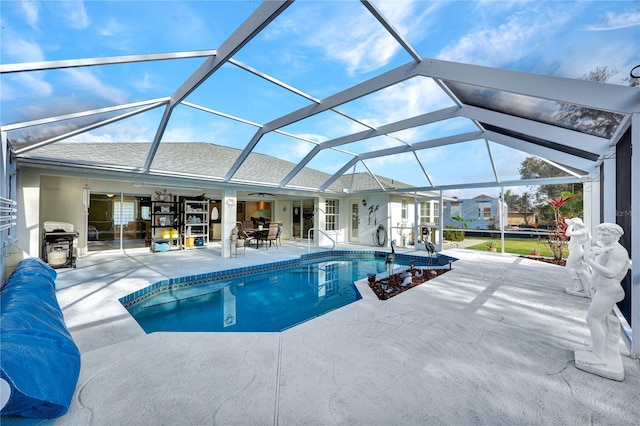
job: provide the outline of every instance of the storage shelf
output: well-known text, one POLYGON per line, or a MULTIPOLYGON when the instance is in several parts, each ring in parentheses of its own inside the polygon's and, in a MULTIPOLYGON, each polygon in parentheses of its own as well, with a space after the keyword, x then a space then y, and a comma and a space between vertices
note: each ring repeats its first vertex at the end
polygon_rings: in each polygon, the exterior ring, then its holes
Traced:
POLYGON ((175 200, 166 200, 164 201, 152 201, 151 206, 151 224, 150 228, 151 234, 151 239, 150 250, 153 252, 166 251, 168 250, 158 250, 155 244, 169 244, 169 251, 178 250, 182 249, 181 242, 181 235, 179 231, 179 216, 180 218, 179 203, 175 200))
POLYGON ((209 241, 209 201, 191 200, 182 200, 181 219, 182 245, 183 249, 203 248, 207 246, 209 241))

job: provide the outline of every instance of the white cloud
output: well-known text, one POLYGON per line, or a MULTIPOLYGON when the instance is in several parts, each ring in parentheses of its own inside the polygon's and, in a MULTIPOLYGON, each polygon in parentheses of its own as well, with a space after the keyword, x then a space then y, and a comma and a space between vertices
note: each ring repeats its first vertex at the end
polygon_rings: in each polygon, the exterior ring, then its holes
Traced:
POLYGON ((595 24, 586 26, 586 29, 592 31, 607 31, 636 26, 640 26, 640 10, 630 11, 617 14, 612 12, 607 12, 599 22, 595 24))
POLYGON ((377 92, 371 96, 371 100, 366 102, 366 109, 373 118, 368 120, 374 121, 376 125, 385 124, 407 118, 416 116, 424 113, 441 109, 452 105, 451 99, 429 78, 416 77, 377 92))
POLYGON ((179 127, 174 127, 166 130, 163 136, 163 140, 170 142, 202 142, 210 139, 211 135, 210 133, 206 132, 208 137, 206 138, 203 137, 203 132, 193 128, 189 126, 181 126, 179 127))
POLYGON ((149 142, 153 140, 156 128, 154 123, 150 123, 146 117, 142 116, 136 116, 119 122, 86 132, 68 139, 69 142, 91 142, 114 143, 125 141, 130 142, 149 142))
MULTIPOLYGON (((431 79, 419 77, 412 79, 377 92, 358 103, 358 111, 348 110, 349 112, 375 127, 444 108, 452 105, 452 102, 431 79)), ((406 142, 413 142, 426 137, 424 126, 396 132, 395 136, 406 142)), ((383 149, 389 147, 396 146, 401 143, 391 137, 375 138, 375 149, 383 149)), ((367 145, 373 140, 369 139, 367 145)))
POLYGON ((145 72, 142 77, 142 78, 135 81, 130 84, 135 88, 140 91, 145 91, 158 87, 157 85, 152 82, 152 78, 148 72, 145 72))
POLYGON ((21 62, 37 62, 44 61, 45 57, 39 44, 29 41, 14 34, 9 33, 5 33, 3 37, 7 37, 3 42, 3 55, 13 60, 18 63, 21 62))
POLYGON ((79 88, 81 90, 86 90, 90 93, 99 97, 110 101, 116 104, 125 103, 128 98, 128 93, 117 87, 106 84, 102 82, 88 69, 65 69, 63 71, 67 76, 70 81, 70 86, 79 88))
POLYGON ((53 92, 53 87, 49 83, 44 80, 33 75, 33 74, 22 73, 16 76, 16 80, 18 80, 24 89, 26 89, 32 96, 45 97, 50 96, 53 92))
MULTIPOLYGON (((284 38, 293 35, 302 40, 303 47, 308 47, 321 51, 328 60, 337 61, 345 65, 348 75, 354 75, 370 72, 386 65, 403 48, 361 4, 342 2, 332 4, 337 6, 326 8, 327 3, 320 4, 300 3, 296 12, 284 19, 279 19, 265 34, 266 39, 284 38), (313 24, 309 23, 309 17, 313 17, 313 24)), ((390 20, 400 33, 407 29, 413 30, 422 29, 418 34, 423 34, 425 25, 424 20, 430 13, 432 6, 416 14, 416 2, 406 2, 381 3, 376 6, 390 16, 390 20)))
POLYGON ((361 11, 354 16, 334 16, 330 22, 306 39, 306 43, 314 48, 323 50, 325 56, 330 60, 336 60, 345 64, 349 75, 368 72, 376 69, 386 64, 400 48, 396 41, 386 32, 381 30, 379 24, 370 17, 366 11, 361 11), (341 31, 335 31, 335 28, 341 28, 341 31))
POLYGON ((90 24, 90 20, 85 7, 83 0, 74 0, 72 1, 67 1, 57 2, 56 5, 61 16, 63 16, 66 22, 71 28, 78 29, 86 29, 90 24))
POLYGON ((436 14, 439 9, 445 6, 446 2, 434 2, 395 0, 393 1, 383 1, 375 2, 376 7, 398 32, 406 37, 406 41, 416 43, 422 40, 429 35, 429 28, 432 24, 432 21, 437 18, 436 14))
POLYGON ((114 36, 118 34, 123 30, 123 26, 116 19, 110 18, 106 24, 97 30, 98 35, 107 37, 114 36))
POLYGON ((28 25, 34 29, 38 30, 39 11, 38 4, 32 1, 25 0, 21 0, 20 4, 25 15, 28 25))
MULTIPOLYGON (((278 142, 268 143, 263 145, 259 144, 254 152, 258 152, 278 158, 295 163, 299 162, 315 145, 310 143, 291 138, 286 139, 277 141, 278 142)), ((312 134, 312 137, 306 137, 309 139, 315 139, 312 134)))
MULTIPOLYGON (((35 98, 43 98, 51 95, 53 91, 51 84, 33 74, 28 74, 22 73, 9 76, 4 79, 2 85, 2 89, 0 92, 0 98, 2 101, 6 101, 28 97, 35 98)), ((26 108, 22 107, 23 113, 26 108)))
POLYGON ((439 59, 482 65, 498 67, 517 61, 537 51, 557 34, 562 31, 566 23, 572 18, 569 8, 549 10, 535 12, 532 8, 510 15, 503 24, 497 25, 495 21, 488 23, 486 27, 474 29, 463 36, 453 43, 443 48, 438 56, 439 59))

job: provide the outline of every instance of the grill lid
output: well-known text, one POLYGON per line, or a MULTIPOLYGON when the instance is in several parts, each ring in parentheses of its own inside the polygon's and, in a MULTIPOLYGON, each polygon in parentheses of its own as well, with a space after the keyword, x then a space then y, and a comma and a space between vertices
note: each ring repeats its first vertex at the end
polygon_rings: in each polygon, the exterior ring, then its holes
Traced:
POLYGON ((73 224, 61 222, 49 221, 45 221, 43 227, 44 225, 44 231, 48 233, 51 232, 65 232, 70 233, 74 232, 75 228, 73 224))

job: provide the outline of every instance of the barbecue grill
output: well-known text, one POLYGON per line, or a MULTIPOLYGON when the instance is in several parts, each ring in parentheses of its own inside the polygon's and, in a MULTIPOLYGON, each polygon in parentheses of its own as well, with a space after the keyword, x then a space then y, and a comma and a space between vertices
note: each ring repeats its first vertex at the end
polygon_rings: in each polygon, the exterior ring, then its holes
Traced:
POLYGON ((78 232, 76 232, 73 224, 61 222, 45 221, 44 226, 42 253, 41 259, 53 268, 70 267, 76 268, 77 244, 78 232))

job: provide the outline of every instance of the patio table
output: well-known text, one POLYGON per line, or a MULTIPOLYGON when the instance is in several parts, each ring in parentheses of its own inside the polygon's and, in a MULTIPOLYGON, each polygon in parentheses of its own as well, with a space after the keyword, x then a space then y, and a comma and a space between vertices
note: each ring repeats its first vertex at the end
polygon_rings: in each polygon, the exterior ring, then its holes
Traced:
POLYGON ((258 249, 262 240, 263 244, 267 239, 269 231, 268 229, 262 229, 264 230, 247 231, 247 234, 256 240, 256 249, 258 249))

